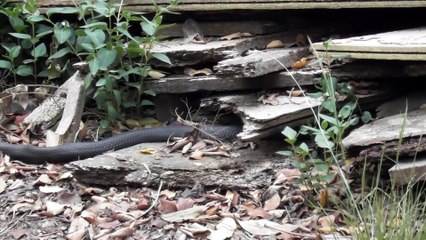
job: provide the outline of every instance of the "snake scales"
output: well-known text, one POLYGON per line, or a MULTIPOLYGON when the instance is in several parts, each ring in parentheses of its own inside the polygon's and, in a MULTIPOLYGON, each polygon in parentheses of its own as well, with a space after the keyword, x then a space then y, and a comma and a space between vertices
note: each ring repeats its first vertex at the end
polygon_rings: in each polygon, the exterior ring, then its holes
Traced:
MULTIPOLYGON (((26 163, 35 164, 41 164, 46 162, 55 163, 65 163, 80 159, 92 157, 113 150, 117 150, 145 142, 164 142, 168 140, 170 136, 181 137, 189 132, 194 128, 186 126, 168 126, 164 127, 143 129, 125 132, 100 141, 92 142, 86 142, 70 143, 58 146, 42 148, 30 145, 16 145, 3 142, 0 142, 0 151, 8 155, 14 159, 20 160, 26 163)), ((213 137, 224 140, 234 138, 242 129, 237 126, 213 126, 211 127, 203 127, 200 132, 202 137, 213 137)))

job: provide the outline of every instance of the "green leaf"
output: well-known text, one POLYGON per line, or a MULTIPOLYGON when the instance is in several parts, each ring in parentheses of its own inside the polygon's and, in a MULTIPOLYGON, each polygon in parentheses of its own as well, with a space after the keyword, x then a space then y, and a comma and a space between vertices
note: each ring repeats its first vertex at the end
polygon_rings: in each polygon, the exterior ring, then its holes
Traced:
POLYGON ((54 34, 59 43, 62 44, 69 40, 71 36, 73 31, 70 27, 64 26, 60 23, 59 23, 55 25, 54 30, 54 34))
POLYGON ((143 22, 141 22, 141 26, 143 31, 149 36, 153 36, 155 33, 157 27, 153 22, 149 21, 147 19, 143 22))
POLYGON ((96 87, 100 87, 106 85, 107 81, 107 79, 105 78, 101 78, 96 82, 95 86, 96 84, 96 87))
POLYGON ((104 119, 100 121, 100 127, 104 129, 108 128, 109 124, 109 121, 106 119, 104 119))
POLYGON ((12 69, 12 63, 8 61, 4 60, 0 60, 0 68, 5 69, 12 69))
POLYGON ((98 46, 104 44, 105 42, 106 37, 105 33, 101 30, 99 29, 93 30, 89 29, 85 29, 85 31, 84 31, 89 38, 93 44, 94 46, 98 46))
POLYGON ((121 91, 117 90, 113 90, 114 99, 116 104, 119 105, 121 105, 122 94, 121 91))
POLYGON ((81 28, 85 29, 100 30, 107 30, 108 28, 108 26, 106 22, 96 22, 92 23, 81 26, 81 28))
POLYGON ((28 20, 26 21, 34 23, 39 22, 46 20, 46 18, 42 15, 32 15, 26 19, 28 20))
POLYGON ((153 52, 152 57, 159 60, 163 62, 171 65, 171 61, 170 60, 165 54, 161 53, 154 53, 153 52))
POLYGON ((152 90, 145 90, 144 93, 145 94, 152 96, 156 96, 156 93, 152 90))
POLYGON ((305 144, 304 142, 300 144, 298 148, 298 151, 304 155, 307 155, 309 152, 309 148, 306 143, 305 144))
POLYGON ((316 135, 314 140, 318 147, 326 149, 330 149, 334 147, 334 143, 333 143, 330 141, 329 141, 327 136, 325 136, 325 139, 323 134, 320 133, 316 135))
POLYGON ((276 153, 280 155, 289 157, 293 157, 294 155, 292 151, 277 151, 276 153))
MULTIPOLYGON (((99 70, 99 66, 100 66, 98 59, 96 57, 94 58, 89 61, 89 65, 90 71, 92 75, 96 75, 99 70)), ((99 104, 98 105, 99 107, 99 104)))
POLYGON ((31 35, 19 33, 8 33, 11 35, 16 38, 21 39, 30 39, 32 38, 31 35))
POLYGON ((327 129, 328 127, 328 122, 324 120, 321 122, 321 128, 323 129, 327 129))
POLYGON ((31 51, 31 55, 35 58, 37 58, 41 57, 45 55, 47 51, 46 45, 43 43, 42 43, 38 45, 35 49, 31 51))
POLYGON ((117 55, 117 51, 114 49, 108 50, 110 49, 103 48, 101 49, 100 49, 97 55, 97 58, 99 62, 99 69, 104 70, 108 70, 108 68, 115 60, 117 55))
POLYGON ((17 69, 17 75, 24 76, 24 77, 26 76, 30 76, 34 73, 33 72, 32 66, 26 65, 20 65, 17 69))
POLYGON ((338 125, 338 120, 334 118, 323 114, 319 114, 319 116, 320 118, 325 120, 331 124, 334 125, 338 125))
POLYGON ((36 36, 37 39, 39 39, 53 32, 52 30, 46 30, 46 31, 38 33, 36 36))
POLYGON ((78 13, 78 9, 74 7, 62 7, 60 8, 50 8, 46 11, 46 15, 50 18, 51 15, 54 14, 71 14, 78 13))
POLYGON ((117 24, 117 30, 124 35, 133 41, 138 43, 139 45, 140 43, 140 41, 139 41, 132 36, 128 31, 128 24, 125 22, 119 22, 121 23, 117 24))
POLYGON ((362 115, 361 119, 363 123, 367 123, 371 121, 372 121, 373 118, 372 117, 371 113, 368 111, 364 111, 362 115))
POLYGON ((57 59, 62 57, 71 52, 71 49, 68 47, 64 47, 66 48, 63 48, 58 51, 54 54, 49 57, 49 59, 57 59))
POLYGON ((18 57, 21 51, 21 46, 17 45, 18 46, 15 46, 11 48, 10 49, 9 53, 12 58, 14 58, 18 57))
POLYGON ((296 139, 297 137, 297 132, 290 127, 288 126, 287 125, 281 133, 286 137, 290 139, 296 139))
POLYGON ((144 106, 154 106, 154 103, 152 101, 145 99, 144 98, 141 102, 141 105, 144 106))

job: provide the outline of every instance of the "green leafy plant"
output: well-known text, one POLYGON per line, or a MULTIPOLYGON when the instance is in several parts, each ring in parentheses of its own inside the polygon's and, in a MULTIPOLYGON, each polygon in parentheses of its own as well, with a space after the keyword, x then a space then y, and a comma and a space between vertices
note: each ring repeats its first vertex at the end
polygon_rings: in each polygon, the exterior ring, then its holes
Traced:
POLYGON ((165 14, 173 13, 169 9, 178 4, 180 0, 171 0, 169 5, 164 7, 152 2, 155 9, 153 17, 149 19, 143 15, 124 10, 123 3, 113 3, 103 0, 85 0, 74 7, 50 8, 43 16, 37 9, 35 0, 28 0, 5 8, 0 12, 8 17, 12 30, 5 42, 2 43, 4 53, 0 62, 0 67, 12 73, 16 83, 18 77, 32 76, 34 80, 45 79, 49 80, 63 77, 71 64, 77 61, 88 61, 90 69, 90 73, 85 80, 85 85, 93 95, 103 119, 100 126, 105 127, 115 121, 123 119, 124 110, 129 110, 139 115, 143 105, 153 105, 150 101, 143 99, 142 95, 155 95, 152 91, 143 88, 143 80, 149 76, 157 77, 163 74, 153 69, 150 64, 153 60, 171 63, 165 54, 151 52, 152 45, 163 38, 156 33, 169 25, 163 24, 163 18, 165 14), (76 14, 79 18, 74 22, 63 20, 57 23, 53 17, 65 19, 65 14, 76 14))
MULTIPOLYGON (((346 159, 346 152, 342 141, 345 135, 350 128, 358 124, 360 120, 367 122, 372 119, 371 115, 368 111, 363 112, 361 117, 355 113, 358 108, 358 102, 351 86, 347 84, 338 82, 322 64, 322 60, 317 54, 318 62, 322 70, 321 82, 317 88, 321 91, 309 95, 315 98, 321 98, 322 102, 317 111, 314 111, 315 126, 302 125, 299 132, 287 126, 282 132, 285 137, 285 141, 290 145, 290 149, 277 153, 294 158, 293 165, 301 171, 303 184, 313 190, 318 190, 328 186, 334 179, 335 173, 330 172, 331 166, 340 162, 346 159), (306 142, 299 141, 301 135, 307 135, 312 137, 314 143, 311 148, 306 142)), ((327 41, 324 47, 328 48, 327 41)))

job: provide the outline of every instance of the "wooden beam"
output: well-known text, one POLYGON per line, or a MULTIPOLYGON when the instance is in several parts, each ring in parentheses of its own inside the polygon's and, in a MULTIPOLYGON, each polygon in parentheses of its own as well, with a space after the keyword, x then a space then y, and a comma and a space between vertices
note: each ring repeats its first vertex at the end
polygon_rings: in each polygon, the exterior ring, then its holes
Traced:
MULTIPOLYGON (((356 8, 407 8, 426 7, 426 1, 401 0, 397 1, 375 0, 360 0, 356 1, 348 0, 274 0, 212 0, 208 1, 202 0, 186 0, 171 10, 180 11, 205 11, 228 10, 269 10, 292 9, 343 9, 347 8, 351 9, 356 8)), ((154 9, 150 0, 130 0, 125 1, 126 5, 125 9, 133 11, 153 11, 154 9)), ((43 12, 49 8, 59 6, 74 6, 73 1, 67 0, 61 0, 57 1, 51 0, 38 0, 38 4, 43 12)), ((156 2, 161 5, 168 4, 169 1, 165 0, 157 0, 156 2)), ((9 2, 21 2, 17 0, 12 0, 9 2)), ((120 2, 119 0, 115 0, 112 2, 120 2)), ((78 3, 81 1, 75 1, 78 3)))

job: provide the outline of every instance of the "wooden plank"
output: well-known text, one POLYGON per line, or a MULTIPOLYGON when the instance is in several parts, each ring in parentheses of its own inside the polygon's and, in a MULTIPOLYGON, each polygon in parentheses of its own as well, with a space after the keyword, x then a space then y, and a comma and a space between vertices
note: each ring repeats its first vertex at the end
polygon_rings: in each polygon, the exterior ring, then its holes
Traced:
MULTIPOLYGON (((295 121, 299 119, 303 119, 312 115, 311 108, 316 108, 321 104, 321 100, 312 98, 282 96, 278 96, 276 105, 263 104, 258 101, 259 96, 255 94, 246 94, 240 95, 226 96, 202 99, 201 108, 216 108, 222 110, 232 111, 241 118, 244 124, 242 133, 239 134, 239 137, 244 140, 252 140, 254 136, 258 136, 258 134, 252 134, 261 131, 268 131, 268 129, 283 125, 283 124, 295 121)), ((268 134, 272 134, 275 132, 268 132, 268 134)))
MULTIPOLYGON (((212 41, 205 44, 194 43, 185 39, 178 39, 160 42, 154 45, 152 52, 166 54, 170 59, 172 64, 171 65, 160 62, 152 63, 157 66, 170 68, 173 67, 177 67, 194 65, 206 63, 216 63, 225 59, 236 57, 250 49, 254 48, 259 49, 265 49, 267 44, 274 40, 280 40, 287 43, 291 43, 296 42, 296 36, 301 32, 296 30, 286 32, 262 36, 257 36, 239 39, 220 41, 212 41)), ((315 36, 315 33, 310 34, 315 36)))
POLYGON ((348 148, 355 147, 362 147, 372 145, 383 145, 385 142, 398 140, 402 135, 402 138, 408 138, 419 137, 426 134, 426 114, 426 110, 419 110, 408 113, 405 121, 404 132, 400 137, 402 127, 404 123, 404 114, 400 114, 380 119, 352 131, 343 141, 344 146, 348 148))
POLYGON ((227 91, 240 90, 261 89, 280 88, 297 86, 291 75, 292 74, 297 81, 299 85, 303 86, 317 84, 320 80, 321 70, 300 70, 298 71, 274 73, 254 78, 246 78, 222 77, 213 75, 209 76, 192 77, 175 75, 156 80, 145 80, 144 82, 146 89, 150 89, 157 93, 189 93, 203 91, 227 91))
POLYGON ((413 183, 419 181, 426 181, 426 158, 421 158, 423 159, 418 159, 414 161, 405 160, 402 160, 395 164, 389 171, 392 180, 397 184, 402 184, 413 183))
POLYGON ((419 27, 421 28, 416 28, 369 35, 348 38, 344 39, 332 40, 327 49, 325 47, 322 43, 317 43, 313 44, 313 48, 325 55, 326 53, 335 57, 342 57, 358 59, 373 59, 396 60, 426 60, 426 27, 419 27))
POLYGON ((246 56, 233 58, 233 59, 224 60, 218 63, 214 68, 217 75, 223 75, 227 76, 252 78, 283 70, 292 66, 295 62, 308 55, 308 48, 302 47, 286 49, 268 49, 264 51, 256 51, 246 56))
MULTIPOLYGON (((180 93, 190 93, 202 91, 229 91, 240 90, 263 89, 283 88, 296 86, 294 79, 302 86, 317 84, 320 80, 322 70, 306 68, 305 69, 285 71, 265 75, 254 78, 247 78, 223 77, 214 75, 208 76, 196 76, 192 77, 184 75, 172 75, 159 79, 144 80, 145 88, 152 90, 158 94, 165 93, 179 94, 180 93)), ((370 61, 357 61, 331 68, 332 75, 342 81, 389 79, 396 79, 404 77, 413 77, 426 76, 426 63, 396 62, 374 62, 374 64, 370 61)))
MULTIPOLYGON (((397 1, 375 0, 360 0, 356 1, 348 0, 275 0, 214 0, 210 1, 200 0, 185 0, 172 10, 179 11, 204 11, 227 10, 235 10, 239 9, 244 10, 267 10, 290 9, 330 9, 353 8, 405 8, 426 7, 426 1, 401 0, 397 1)), ((124 2, 127 4, 126 8, 132 11, 152 11, 154 9, 150 0, 129 0, 124 2)), ((51 7, 58 6, 74 6, 73 1, 67 0, 53 1, 55 0, 38 0, 38 4, 43 12, 44 11, 51 7)), ((161 5, 167 4, 168 0, 157 0, 156 2, 161 5)), ((12 0, 9 2, 20 2, 17 0, 12 0)), ((112 2, 120 2, 119 0, 115 0, 112 2)), ((80 1, 76 1, 77 5, 80 1)))
MULTIPOLYGON (((232 21, 224 22, 198 22, 198 25, 202 32, 204 36, 208 36, 219 37, 228 35, 233 33, 240 32, 245 32, 250 33, 253 35, 263 35, 277 33, 283 30, 283 26, 274 22, 270 21, 232 21)), ((178 23, 174 25, 165 29, 160 30, 157 34, 162 35, 169 37, 184 37, 182 29, 183 25, 182 23, 178 23)))

